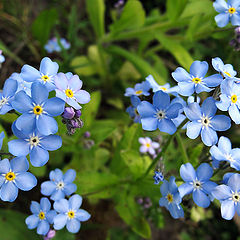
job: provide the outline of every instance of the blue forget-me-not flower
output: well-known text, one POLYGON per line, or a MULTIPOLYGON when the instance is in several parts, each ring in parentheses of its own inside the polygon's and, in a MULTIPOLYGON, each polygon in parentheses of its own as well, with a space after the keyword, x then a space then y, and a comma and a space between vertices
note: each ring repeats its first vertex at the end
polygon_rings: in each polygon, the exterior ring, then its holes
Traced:
POLYGON ((141 103, 140 97, 139 99, 138 97, 133 95, 130 99, 131 99, 131 102, 132 106, 129 106, 126 110, 126 111, 134 121, 136 123, 140 123, 141 121, 140 116, 137 110, 137 106, 141 103))
POLYGON ((127 88, 125 93, 124 96, 129 97, 134 96, 132 95, 139 96, 141 95, 148 96, 151 94, 148 92, 150 89, 150 84, 146 81, 141 82, 143 83, 138 83, 133 87, 135 88, 127 88))
POLYGON ((215 104, 215 100, 211 97, 208 97, 202 104, 201 108, 198 103, 195 102, 188 105, 188 107, 185 107, 184 110, 185 113, 190 122, 187 123, 187 131, 186 133, 189 138, 194 139, 198 137, 201 133, 201 138, 204 144, 208 146, 211 146, 217 143, 218 137, 216 131, 224 131, 228 130, 231 126, 231 122, 230 118, 224 115, 216 115, 217 108, 215 104))
POLYGON ((234 70, 232 65, 230 64, 224 64, 222 60, 218 57, 212 59, 212 65, 214 69, 220 73, 226 78, 232 78, 236 76, 237 72, 234 70))

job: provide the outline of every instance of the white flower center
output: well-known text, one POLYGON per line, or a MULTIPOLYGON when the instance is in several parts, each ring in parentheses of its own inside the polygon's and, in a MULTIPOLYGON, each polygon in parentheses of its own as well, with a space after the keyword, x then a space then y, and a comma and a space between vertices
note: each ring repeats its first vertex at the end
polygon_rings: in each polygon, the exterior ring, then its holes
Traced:
POLYGON ((202 187, 202 185, 200 181, 198 180, 197 180, 193 182, 193 185, 194 189, 201 189, 202 187))
POLYGON ((64 183, 65 182, 62 181, 58 182, 57 187, 58 190, 60 190, 64 188, 64 183))
POLYGON ((157 119, 159 120, 164 119, 166 115, 165 111, 161 110, 159 110, 156 114, 157 119))
POLYGON ((32 148, 38 146, 40 143, 40 138, 37 136, 32 135, 34 136, 30 137, 30 139, 28 139, 29 143, 31 147, 32 148))
POLYGON ((4 106, 2 105, 4 105, 8 102, 8 98, 4 97, 3 96, 0 102, 0 108, 4 106))
POLYGON ((210 120, 207 116, 203 116, 201 119, 201 122, 204 127, 208 127, 209 126, 211 121, 210 120))
POLYGON ((231 155, 226 155, 226 159, 231 162, 234 162, 235 161, 231 155))
POLYGON ((240 193, 236 192, 235 191, 232 195, 232 200, 237 203, 238 202, 240 201, 240 193))

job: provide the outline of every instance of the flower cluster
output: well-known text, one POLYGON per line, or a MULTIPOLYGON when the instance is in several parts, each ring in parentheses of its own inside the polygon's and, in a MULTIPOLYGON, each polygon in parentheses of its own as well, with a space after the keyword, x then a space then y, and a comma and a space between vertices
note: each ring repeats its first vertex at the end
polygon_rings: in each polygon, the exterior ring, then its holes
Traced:
POLYGON ((50 181, 43 182, 41 185, 41 193, 46 196, 50 196, 50 199, 54 201, 53 208, 51 211, 51 204, 49 200, 45 197, 41 198, 40 203, 32 201, 30 209, 32 213, 25 221, 29 229, 37 228, 37 234, 42 235, 47 239, 51 239, 50 235, 54 237, 53 231, 50 227, 50 225, 53 225, 54 230, 59 230, 66 226, 67 230, 72 233, 77 233, 80 229, 80 222, 88 220, 91 216, 86 210, 80 209, 82 202, 82 197, 77 194, 72 195, 77 189, 76 185, 73 182, 76 176, 76 172, 72 169, 69 169, 64 175, 60 169, 56 169, 51 171, 49 177, 50 177, 50 181), (67 196, 70 199, 66 199, 67 196))
POLYGON ((55 36, 54 38, 47 40, 49 41, 45 44, 44 48, 48 53, 59 52, 63 49, 62 48, 67 50, 68 49, 72 46, 71 45, 66 39, 62 38, 61 37, 58 43, 58 40, 55 36), (60 41, 60 46, 59 44, 60 41))
MULTIPOLYGON (((214 174, 214 168, 221 168, 224 163, 224 169, 231 168, 240 171, 240 148, 233 148, 230 140, 222 135, 219 140, 217 133, 219 131, 223 132, 230 129, 232 120, 235 124, 240 124, 240 90, 239 79, 236 72, 231 64, 226 64, 219 58, 217 57, 212 59, 212 66, 217 73, 209 76, 207 74, 209 66, 207 62, 203 61, 194 61, 190 67, 190 72, 179 66, 172 74, 173 79, 177 82, 177 86, 171 88, 167 85, 162 86, 158 85, 151 75, 146 78, 146 81, 126 90, 125 96, 131 97, 132 107, 128 108, 131 117, 134 117, 134 122, 139 122, 144 130, 153 131, 158 129, 163 132, 173 135, 180 129, 186 129, 186 135, 191 139, 195 139, 200 136, 203 143, 210 148, 210 153, 212 166, 205 162, 198 164, 196 171, 191 163, 184 163, 180 169, 180 175, 184 183, 177 187, 173 175, 169 181, 165 180, 159 167, 156 167, 155 175, 153 176, 155 185, 163 182, 160 189, 163 197, 159 201, 160 206, 165 206, 170 212, 173 218, 179 218, 185 216, 181 205, 182 199, 187 195, 192 194, 194 203, 200 207, 207 208, 215 198, 220 200, 222 217, 226 219, 231 219, 236 211, 240 215, 239 209, 240 195, 240 175, 232 172, 224 175, 223 181, 224 185, 219 186, 211 179, 214 174), (213 92, 212 96, 208 97, 201 101, 200 94, 203 92, 213 92), (224 114, 219 114, 220 111, 228 112, 229 117, 224 114), (153 100, 149 102, 151 95, 153 100)), ((138 139, 141 144, 140 153, 148 152, 154 156, 155 150, 159 145, 155 147, 151 139, 147 137, 138 139)), ((162 149, 153 159, 154 163, 160 163, 159 156, 163 165, 164 153, 162 149)), ((224 1, 216 1, 215 5, 219 11, 222 6, 224 1)), ((229 7, 235 7, 238 12, 238 6, 235 6, 236 1, 229 1, 229 7)), ((238 15, 231 15, 232 19, 236 19, 238 15)))

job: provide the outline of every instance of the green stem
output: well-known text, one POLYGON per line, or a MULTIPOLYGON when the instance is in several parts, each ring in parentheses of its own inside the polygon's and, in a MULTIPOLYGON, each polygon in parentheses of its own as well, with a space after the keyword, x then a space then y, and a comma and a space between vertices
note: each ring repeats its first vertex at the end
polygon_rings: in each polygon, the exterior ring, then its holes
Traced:
POLYGON ((188 121, 188 119, 185 119, 179 126, 174 134, 169 136, 168 140, 167 141, 162 150, 152 162, 151 164, 143 175, 136 180, 137 181, 144 179, 148 174, 150 172, 154 165, 156 165, 157 161, 162 157, 168 148, 172 140, 176 135, 180 128, 181 129, 188 121))
POLYGON ((176 133, 176 137, 179 147, 180 145, 180 149, 182 153, 183 157, 183 163, 188 163, 189 161, 189 159, 184 145, 180 134, 179 132, 176 133))

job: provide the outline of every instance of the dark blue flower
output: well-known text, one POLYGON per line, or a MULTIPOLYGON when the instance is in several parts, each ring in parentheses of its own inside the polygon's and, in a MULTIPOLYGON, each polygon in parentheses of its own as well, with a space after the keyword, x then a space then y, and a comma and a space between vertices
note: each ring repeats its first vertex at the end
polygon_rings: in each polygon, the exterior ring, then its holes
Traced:
POLYGON ((63 199, 59 200, 54 203, 54 209, 59 213, 54 219, 54 229, 59 230, 63 228, 66 225, 68 231, 72 233, 77 233, 80 229, 81 223, 79 222, 86 221, 92 216, 88 213, 88 212, 82 209, 80 209, 80 207, 82 203, 82 198, 80 195, 74 194, 69 200, 63 199))
POLYGON ((15 95, 15 99, 12 103, 14 109, 22 114, 16 121, 16 126, 19 130, 28 133, 32 133, 36 128, 42 135, 48 135, 56 133, 58 130, 58 126, 56 121, 53 117, 61 114, 64 110, 65 102, 60 99, 56 97, 48 99, 48 92, 45 86, 40 83, 33 83, 31 89, 31 98, 23 91, 21 91, 15 95))
POLYGON ((135 123, 140 123, 141 121, 140 116, 137 110, 137 106, 141 103, 141 100, 136 96, 131 96, 131 100, 132 106, 129 106, 126 110, 127 113, 129 113, 130 117, 133 118, 135 123))
POLYGON ((230 118, 224 115, 217 115, 215 116, 217 109, 216 104, 215 106, 215 101, 212 97, 208 97, 203 103, 201 107, 196 102, 189 104, 189 106, 183 109, 187 117, 190 121, 192 121, 187 124, 187 131, 186 133, 189 138, 194 139, 198 137, 200 133, 201 134, 201 138, 204 144, 208 146, 211 146, 217 143, 218 137, 216 131, 224 131, 228 130, 231 126, 231 122, 230 118))
POLYGON ((4 159, 0 161, 0 197, 3 201, 7 201, 12 202, 17 198, 18 194, 18 189, 25 191, 29 191, 30 190, 37 185, 37 180, 35 176, 27 171, 29 167, 29 163, 25 157, 15 157, 17 158, 13 158, 9 163, 9 159, 4 159))
POLYGON ((15 136, 19 138, 20 139, 13 140, 9 142, 8 141, 9 152, 15 156, 26 156, 30 153, 30 160, 32 165, 36 167, 40 167, 46 164, 49 159, 49 155, 48 151, 52 151, 56 150, 62 146, 62 141, 60 136, 55 135, 51 135, 45 136, 41 134, 37 131, 36 130, 28 134, 22 131, 19 131, 16 127, 14 122, 12 126, 12 130, 15 136))
POLYGON ((182 199, 178 190, 178 188, 175 182, 175 177, 171 176, 169 182, 165 180, 164 181, 160 188, 161 194, 162 194, 162 198, 159 200, 159 204, 162 208, 164 206, 170 213, 172 217, 176 219, 179 218, 184 217, 184 212, 180 204, 182 200, 182 199))
POLYGON ((221 214, 223 218, 227 220, 231 220, 236 212, 240 217, 240 174, 235 173, 231 176, 230 177, 226 185, 224 184, 220 185, 216 187, 212 190, 212 194, 215 198, 219 200, 221 204, 221 214))
POLYGON ((217 184, 211 181, 210 180, 213 174, 213 170, 210 166, 210 165, 206 163, 202 163, 197 169, 196 172, 193 167, 190 163, 186 163, 181 166, 180 171, 181 178, 186 182, 179 187, 179 191, 181 196, 182 197, 188 194, 192 193, 194 202, 199 206, 205 208, 209 206, 210 204, 211 193, 213 188, 217 186, 217 184), (210 194, 210 199, 209 197, 210 194))
POLYGON ((76 176, 76 174, 75 170, 71 169, 70 169, 63 175, 61 170, 60 169, 56 169, 53 171, 51 171, 49 177, 50 177, 50 181, 46 181, 41 184, 41 193, 46 196, 51 196, 50 198, 55 201, 63 198, 70 195, 76 191, 77 187, 76 185, 72 183, 74 180, 76 176))
POLYGON ((31 229, 37 228, 37 233, 40 235, 46 235, 48 232, 50 228, 50 224, 53 224, 53 220, 56 215, 56 211, 54 210, 49 210, 51 209, 51 205, 50 201, 47 198, 43 197, 45 198, 41 198, 40 203, 33 201, 31 203, 30 209, 33 214, 34 215, 31 215, 25 219, 25 223, 26 223, 28 228, 31 229))
POLYGON ((182 105, 179 103, 170 104, 170 98, 168 94, 163 92, 164 91, 159 91, 154 94, 153 99, 153 105, 146 101, 142 101, 138 106, 137 109, 140 115, 141 119, 142 126, 144 130, 152 131, 158 129, 163 132, 168 132, 166 133, 172 134, 176 131, 176 127, 172 120, 173 119, 177 117, 178 117, 179 112, 182 108, 182 105))
POLYGON ((154 181, 154 184, 158 184, 162 181, 164 180, 164 176, 163 176, 162 172, 158 171, 155 171, 155 173, 153 177, 154 181))
POLYGON ((194 61, 191 66, 190 69, 190 74, 184 69, 182 67, 178 67, 172 74, 172 76, 178 83, 179 88, 179 92, 178 93, 184 96, 191 96, 194 92, 198 93, 205 92, 209 92, 213 90, 211 87, 214 87, 219 86, 223 79, 221 75, 219 74, 215 74, 205 78, 206 73, 207 75, 208 67, 208 63, 204 61, 203 62, 199 61, 194 61))

